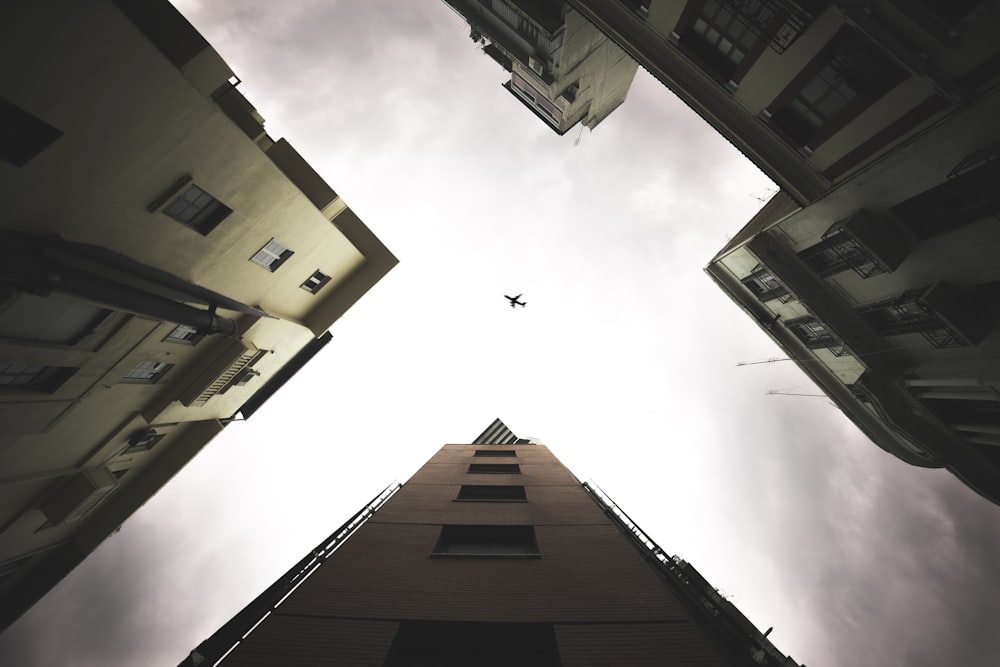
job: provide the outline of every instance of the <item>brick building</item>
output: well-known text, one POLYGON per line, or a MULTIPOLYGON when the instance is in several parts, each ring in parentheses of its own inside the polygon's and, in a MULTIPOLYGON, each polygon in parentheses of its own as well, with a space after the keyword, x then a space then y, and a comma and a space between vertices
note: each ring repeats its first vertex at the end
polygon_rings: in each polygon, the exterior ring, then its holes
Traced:
POLYGON ((287 664, 414 665, 795 665, 685 561, 667 555, 593 484, 581 484, 543 445, 516 437, 498 420, 471 444, 446 445, 404 485, 387 489, 192 653, 181 665, 213 664, 223 655, 222 666, 287 664))

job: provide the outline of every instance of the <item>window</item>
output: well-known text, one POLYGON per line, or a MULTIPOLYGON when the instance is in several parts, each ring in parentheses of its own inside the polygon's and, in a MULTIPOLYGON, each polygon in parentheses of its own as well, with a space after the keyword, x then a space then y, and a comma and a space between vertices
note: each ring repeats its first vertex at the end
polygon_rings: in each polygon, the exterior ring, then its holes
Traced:
POLYGON ((754 295, 759 301, 764 302, 775 299, 779 299, 781 303, 786 303, 794 299, 781 284, 776 279, 767 268, 757 264, 748 277, 742 279, 741 281, 754 295))
POLYGON ((79 369, 73 367, 65 367, 45 366, 19 362, 8 362, 0 361, 0 392, 30 392, 53 393, 71 376, 79 369))
POLYGON ((62 132, 17 106, 0 97, 0 159, 16 167, 22 167, 61 136, 62 132))
POLYGON ((515 457, 517 454, 516 450, 503 450, 499 449, 495 450, 477 450, 473 453, 475 457, 515 457))
POLYGON ((462 485, 456 500, 465 501, 480 501, 509 502, 526 501, 525 486, 462 485))
POLYGON ((190 184, 161 211, 174 219, 205 235, 209 233, 233 211, 195 184, 190 184))
POLYGON ((561 664, 553 626, 542 623, 504 623, 403 620, 400 625, 383 665, 387 667, 465 667, 469 665, 496 667, 516 665, 526 667, 557 667, 561 664))
POLYGON ((294 253, 278 241, 273 238, 249 260, 272 272, 276 271, 294 253))
POLYGON ((151 450, 157 443, 165 437, 165 434, 159 433, 154 429, 142 429, 131 434, 128 440, 128 445, 123 453, 128 453, 151 450))
POLYGON ((539 552, 537 545, 533 526, 515 525, 444 525, 434 551, 435 555, 475 557, 503 557, 538 556, 539 552))
POLYGON ((520 468, 518 464, 469 464, 468 473, 503 474, 520 474, 520 468))
POLYGON ((876 46, 849 28, 845 28, 812 60, 775 100, 768 110, 773 125, 789 140, 796 145, 812 148, 820 144, 905 78, 905 72, 878 50, 876 46))
POLYGON ((327 275, 317 270, 299 287, 311 293, 315 294, 325 285, 330 281, 330 276, 327 275))
POLYGON ((177 344, 194 345, 204 337, 195 327, 179 324, 164 338, 164 342, 177 343, 177 344))
POLYGON ((156 383, 172 368, 172 364, 154 361, 141 361, 122 378, 122 383, 145 384, 152 384, 156 383))
POLYGON ((811 349, 817 349, 828 348, 837 345, 836 339, 828 332, 823 323, 810 316, 790 320, 786 323, 786 327, 802 341, 805 345, 811 349))
MULTIPOLYGON (((746 19, 735 15, 732 8, 714 0, 706 0, 681 33, 680 43, 696 60, 720 77, 724 82, 740 80, 767 44, 746 24, 746 19)), ((758 0, 748 0, 742 4, 741 13, 751 17, 760 25, 767 26, 781 19, 776 12, 758 0)))
POLYGON ((28 342, 35 345, 44 344, 72 346, 90 338, 113 312, 73 298, 55 294, 43 296, 22 292, 7 302, 5 308, 0 308, 0 337, 28 342))

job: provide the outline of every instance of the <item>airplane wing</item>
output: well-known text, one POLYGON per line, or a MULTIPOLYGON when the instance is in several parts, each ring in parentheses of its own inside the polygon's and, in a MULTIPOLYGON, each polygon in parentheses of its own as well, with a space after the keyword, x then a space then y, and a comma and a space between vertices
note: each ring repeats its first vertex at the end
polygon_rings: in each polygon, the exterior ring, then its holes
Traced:
POLYGON ((522 295, 523 294, 519 294, 513 297, 505 295, 503 296, 508 299, 514 301, 518 300, 522 295))

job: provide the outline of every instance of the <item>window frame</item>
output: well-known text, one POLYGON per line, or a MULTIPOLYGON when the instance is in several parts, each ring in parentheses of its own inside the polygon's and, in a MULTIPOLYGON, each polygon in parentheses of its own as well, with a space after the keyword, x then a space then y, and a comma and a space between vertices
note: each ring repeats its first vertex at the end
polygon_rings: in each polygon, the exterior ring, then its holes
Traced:
POLYGON ((443 524, 431 555, 431 557, 482 559, 537 559, 541 558, 534 526, 521 524, 443 524))
MULTIPOLYGON (((761 34, 756 33, 718 0, 700 0, 688 3, 676 27, 675 31, 679 38, 677 43, 680 50, 703 70, 724 85, 731 83, 739 84, 768 46, 768 40, 761 34), (735 64, 718 46, 718 42, 712 43, 707 36, 697 32, 695 25, 699 20, 718 33, 720 37, 729 41, 731 45, 745 48, 743 58, 735 64), (753 39, 752 43, 745 45, 740 43, 717 22, 719 11, 729 12, 731 17, 729 29, 735 25, 742 26, 744 35, 749 34, 753 39), (713 16, 708 15, 709 5, 715 5, 716 12, 713 16), (727 63, 733 64, 730 70, 724 70, 718 66, 727 63)), ((771 20, 773 25, 782 22, 784 18, 778 11, 771 20)))
POLYGON ((232 209, 187 177, 179 186, 176 191, 168 195, 165 199, 165 203, 158 207, 159 212, 204 236, 206 236, 232 213, 232 209), (179 203, 183 205, 183 209, 177 211, 171 210, 179 203), (188 212, 195 211, 190 217, 186 219, 188 212), (193 192, 195 199, 190 198, 193 192))
POLYGON ((0 394, 27 393, 54 394, 71 377, 79 370, 77 367, 51 366, 15 361, 0 362, 0 394), (31 378, 24 382, 9 382, 3 379, 9 376, 15 378, 23 377, 31 378))
POLYGON ((521 474, 520 464, 500 464, 470 463, 467 472, 469 474, 521 474))
POLYGON ((473 485, 462 485, 454 499, 455 502, 499 502, 503 503, 518 502, 527 502, 526 488, 522 485, 473 485), (489 496, 489 490, 495 490, 493 496, 489 496), (504 492, 496 493, 503 488, 504 492))
POLYGON ((271 240, 264 244, 249 260, 251 262, 272 273, 282 266, 295 252, 272 236, 271 240), (268 257, 273 258, 268 262, 263 261, 268 257), (280 253, 275 251, 280 249, 280 253))
POLYGON ((145 359, 139 361, 121 378, 120 383, 125 384, 142 384, 147 385, 156 384, 173 368, 174 364, 145 359), (153 366, 144 366, 144 364, 153 364, 153 366))
POLYGON ((178 324, 164 337, 162 342, 192 346, 194 346, 204 338, 205 334, 199 332, 197 328, 183 324, 178 324), (184 333, 190 332, 190 337, 178 337, 173 335, 182 329, 188 330, 184 333))
MULTIPOLYGON (((842 129, 908 77, 909 73, 860 32, 844 25, 775 98, 765 110, 769 125, 775 133, 794 146, 812 151, 842 129), (837 71, 836 63, 840 59, 849 61, 848 66, 864 63, 853 70, 855 78, 863 66, 882 77, 870 90, 862 90, 857 77, 853 81, 841 70, 837 81, 845 82, 854 96, 808 134, 789 127, 795 124, 805 127, 804 116, 791 109, 791 105, 797 101, 815 113, 818 101, 801 98, 802 94, 819 80, 826 69, 837 71)), ((839 87, 828 85, 818 100, 827 100, 839 87)))
POLYGON ((324 286, 330 282, 331 276, 323 273, 317 269, 309 278, 300 285, 300 288, 312 294, 318 293, 324 286), (311 281, 315 281, 315 285, 310 285, 311 281))

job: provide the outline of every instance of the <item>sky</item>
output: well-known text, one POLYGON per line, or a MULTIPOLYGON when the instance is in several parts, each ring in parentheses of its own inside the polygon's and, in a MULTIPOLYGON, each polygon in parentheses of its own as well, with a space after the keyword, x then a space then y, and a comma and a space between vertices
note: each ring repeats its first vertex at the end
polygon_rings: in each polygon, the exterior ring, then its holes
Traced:
POLYGON ((783 356, 779 348, 704 274, 703 267, 775 190, 774 185, 726 141, 641 68, 626 102, 592 132, 575 128, 560 138, 501 87, 506 73, 475 47, 462 20, 440 0, 175 1, 237 73, 242 91, 264 116, 271 137, 286 137, 401 261, 332 328, 333 342, 249 421, 231 425, 52 592, 0 637, 4 665, 173 665, 392 481, 404 481, 443 444, 469 442, 498 416, 519 436, 540 438, 581 480, 595 480, 662 548, 689 561, 773 641, 780 650, 809 667, 993 665, 1000 652, 1000 511, 944 471, 913 468, 878 449, 823 396, 810 382, 790 361, 736 366, 783 356), (512 310, 502 295, 519 293, 529 306, 512 310))

